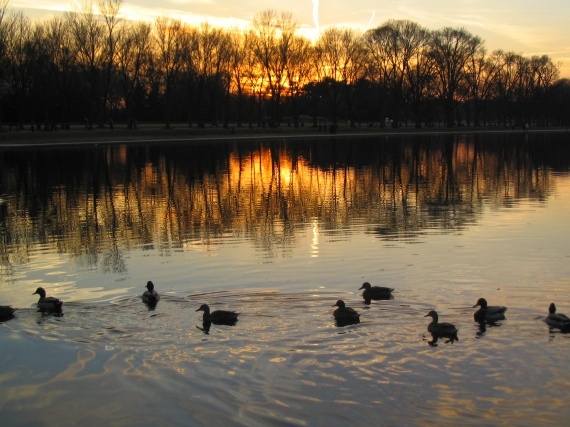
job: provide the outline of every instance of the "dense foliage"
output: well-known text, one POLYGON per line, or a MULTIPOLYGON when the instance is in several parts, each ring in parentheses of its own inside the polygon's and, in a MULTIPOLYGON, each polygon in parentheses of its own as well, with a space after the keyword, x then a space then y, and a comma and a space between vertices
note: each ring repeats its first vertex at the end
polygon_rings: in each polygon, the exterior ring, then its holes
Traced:
POLYGON ((106 126, 113 122, 162 121, 168 128, 172 122, 184 122, 191 126, 220 125, 258 125, 263 126, 336 124, 341 121, 355 125, 399 126, 404 122, 418 127, 438 125, 568 125, 570 114, 570 81, 559 78, 558 68, 547 55, 528 57, 500 50, 488 54, 482 39, 461 28, 445 28, 433 32, 413 22, 392 20, 362 34, 352 29, 329 28, 314 43, 300 35, 290 13, 267 10, 256 14, 246 30, 215 28, 207 23, 193 27, 171 18, 161 17, 151 24, 120 19, 122 0, 102 0, 43 22, 33 22, 20 12, 10 11, 7 0, 0 0, 0 125, 64 127, 70 123, 85 123, 85 127, 106 126))

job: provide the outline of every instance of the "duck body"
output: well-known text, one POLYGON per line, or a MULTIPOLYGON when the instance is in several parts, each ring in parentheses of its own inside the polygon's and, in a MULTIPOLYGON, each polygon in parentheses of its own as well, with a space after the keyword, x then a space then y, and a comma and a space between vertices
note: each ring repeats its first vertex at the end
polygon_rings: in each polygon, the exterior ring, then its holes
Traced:
POLYGON ((39 295, 39 299, 37 305, 39 311, 46 312, 61 312, 63 303, 60 299, 53 297, 46 297, 46 291, 42 287, 38 287, 34 293, 39 295))
POLYGON ((216 310, 212 312, 207 304, 203 304, 195 311, 203 311, 203 323, 206 324, 212 323, 215 324, 220 324, 231 325, 235 324, 238 320, 239 313, 234 311, 220 310, 216 310))
POLYGON ((435 310, 431 310, 425 317, 432 317, 432 322, 428 326, 428 330, 432 335, 436 335, 446 337, 452 337, 456 338, 458 330, 453 324, 444 322, 438 322, 438 314, 435 310))
POLYGON ((551 303, 549 307, 549 313, 545 320, 545 321, 550 327, 568 330, 570 330, 570 318, 565 315, 560 313, 556 313, 556 307, 554 303, 551 303))
POLYGON ((0 306, 0 321, 6 321, 11 319, 15 317, 15 309, 10 306, 0 306))
POLYGON ((360 290, 364 289, 362 295, 365 300, 382 300, 391 299, 393 290, 395 289, 391 288, 378 286, 373 286, 368 282, 364 282, 362 286, 358 289, 360 290))
POLYGON ((359 323, 359 318, 360 314, 351 308, 346 306, 343 300, 338 300, 332 307, 339 307, 332 313, 338 325, 342 326, 343 325, 350 324, 359 323))
POLYGON ((474 313, 474 320, 478 322, 493 322, 503 320, 505 319, 505 313, 507 310, 507 308, 503 306, 489 306, 485 298, 479 298, 477 302, 473 307, 474 308, 479 306, 481 308, 474 313))
POLYGON ((148 281, 146 286, 147 290, 143 293, 142 298, 143 302, 148 305, 156 305, 156 304, 160 299, 158 292, 154 289, 154 285, 152 281, 148 281))

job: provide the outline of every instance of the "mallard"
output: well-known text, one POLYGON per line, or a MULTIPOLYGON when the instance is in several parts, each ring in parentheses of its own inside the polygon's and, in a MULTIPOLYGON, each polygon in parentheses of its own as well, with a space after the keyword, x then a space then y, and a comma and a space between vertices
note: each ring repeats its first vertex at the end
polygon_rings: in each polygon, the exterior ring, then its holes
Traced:
POLYGON ((207 304, 203 304, 195 311, 203 311, 203 323, 206 324, 210 323, 217 324, 234 324, 238 321, 238 317, 240 313, 237 313, 234 311, 218 310, 211 312, 209 307, 207 304))
POLYGON ((431 310, 425 317, 432 317, 432 322, 428 326, 428 331, 434 335, 437 335, 447 337, 456 337, 458 330, 453 324, 449 323, 441 322, 443 323, 438 323, 438 314, 435 310, 431 310))
POLYGON ((481 308, 474 313, 474 321, 481 322, 485 321, 489 322, 493 322, 505 319, 505 313, 507 310, 507 308, 503 306, 488 306, 487 302, 485 298, 479 298, 473 308, 478 306, 481 308))
POLYGON ((545 322, 551 327, 562 329, 570 329, 570 318, 563 314, 556 313, 556 307, 554 303, 551 303, 549 307, 549 315, 545 318, 545 322))
POLYGON ((14 309, 10 306, 0 306, 0 321, 6 321, 11 319, 15 317, 14 312, 15 314, 15 309, 14 309))
POLYGON ((362 295, 365 300, 377 300, 390 299, 394 290, 393 288, 384 287, 378 286, 373 286, 368 282, 364 282, 362 286, 358 290, 364 289, 362 295))
POLYGON ((38 287, 34 293, 39 295, 39 299, 37 305, 39 310, 43 312, 45 311, 60 312, 62 308, 63 301, 57 298, 53 297, 46 297, 46 291, 42 287, 38 287))
POLYGON ((360 314, 350 307, 346 307, 344 300, 338 300, 332 307, 339 307, 332 313, 336 321, 343 322, 358 322, 360 314))
POLYGON ((160 299, 160 297, 156 290, 154 289, 154 285, 152 281, 148 281, 146 285, 147 291, 143 292, 142 298, 143 302, 148 305, 156 305, 156 304, 160 299))

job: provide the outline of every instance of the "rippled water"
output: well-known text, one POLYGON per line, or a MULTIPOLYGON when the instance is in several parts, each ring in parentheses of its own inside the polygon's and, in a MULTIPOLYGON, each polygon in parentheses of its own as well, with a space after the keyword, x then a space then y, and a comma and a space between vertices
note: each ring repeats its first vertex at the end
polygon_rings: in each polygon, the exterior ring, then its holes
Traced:
POLYGON ((569 257, 570 157, 568 134, 517 133, 302 141, 231 142, 0 150, 0 303, 18 308, 16 318, 0 324, 0 414, 6 425, 334 425, 557 425, 569 420, 570 375, 566 369, 570 335, 548 328, 543 321, 550 302, 555 301, 560 312, 570 313, 569 257), (214 326, 205 334, 198 309, 201 303, 242 312, 236 326, 214 326), (508 305, 507 319, 483 330, 473 320, 473 304, 483 295, 493 305, 508 305), (33 292, 38 285, 65 300, 63 316, 43 315, 35 311, 33 292), (432 338, 427 329, 430 308, 459 328, 458 342, 432 338), (334 323, 331 305, 339 298, 361 313, 361 324, 338 328, 334 323), (364 281, 395 288, 394 299, 365 304, 358 289, 364 281), (154 311, 139 300, 147 280, 152 280, 163 297, 154 311))

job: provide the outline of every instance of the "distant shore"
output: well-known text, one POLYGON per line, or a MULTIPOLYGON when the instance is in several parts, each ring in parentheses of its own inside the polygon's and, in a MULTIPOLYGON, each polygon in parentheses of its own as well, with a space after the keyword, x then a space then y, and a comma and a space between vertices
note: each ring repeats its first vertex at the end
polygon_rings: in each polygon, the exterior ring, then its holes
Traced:
POLYGON ((5 124, 0 135, 0 148, 8 148, 34 146, 80 145, 91 144, 115 144, 165 142, 232 140, 270 139, 287 138, 323 138, 340 137, 402 135, 450 133, 457 134, 484 133, 558 132, 569 132, 568 128, 558 127, 554 128, 531 128, 525 131, 520 127, 508 128, 497 126, 487 126, 483 127, 467 126, 450 128, 444 127, 421 128, 417 129, 411 126, 394 129, 390 127, 385 128, 364 126, 351 127, 347 126, 338 126, 335 132, 331 132, 330 128, 324 127, 316 128, 311 126, 297 127, 282 126, 277 128, 261 127, 255 126, 231 127, 227 128, 210 126, 202 128, 188 126, 182 123, 172 124, 171 129, 166 129, 160 124, 140 124, 137 129, 128 129, 125 124, 115 125, 113 129, 107 127, 88 130, 79 125, 73 126, 68 130, 53 130, 49 131, 41 130, 31 131, 29 127, 24 130, 9 129, 5 124))

